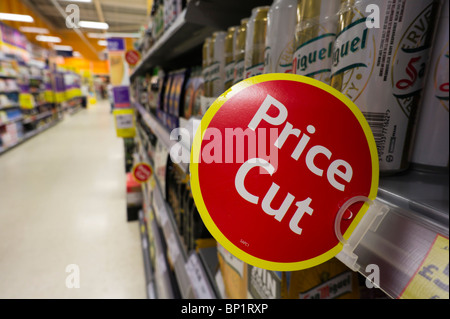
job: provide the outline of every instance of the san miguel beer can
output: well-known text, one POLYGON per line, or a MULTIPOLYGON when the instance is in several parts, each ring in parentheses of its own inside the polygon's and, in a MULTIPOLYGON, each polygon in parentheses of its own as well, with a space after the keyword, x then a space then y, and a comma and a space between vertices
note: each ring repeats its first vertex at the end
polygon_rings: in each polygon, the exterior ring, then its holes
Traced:
POLYGON ((261 7, 257 7, 252 10, 252 15, 247 25, 245 56, 245 72, 244 77, 245 79, 256 75, 263 74, 264 70, 264 53, 267 22, 267 14, 270 8, 269 6, 263 6, 261 7))
POLYGON ((224 91, 224 75, 225 57, 224 53, 225 47, 225 42, 226 32, 220 31, 213 33, 211 41, 210 60, 210 86, 211 84, 210 92, 212 97, 217 97, 221 95, 224 91))
POLYGON ((425 77, 439 2, 435 0, 410 1, 404 0, 344 0, 338 15, 338 26, 334 48, 331 72, 331 85, 348 97, 360 108, 372 130, 377 147, 380 168, 380 172, 384 175, 404 170, 408 167, 413 124, 425 77))
POLYGON ((330 80, 333 51, 333 47, 335 39, 337 26, 337 13, 339 9, 340 1, 316 0, 301 0, 299 20, 296 30, 295 37, 295 49, 293 65, 294 73, 314 78, 330 85, 330 80))
POLYGON ((415 167, 424 170, 444 170, 448 169, 449 163, 449 0, 444 0, 434 41, 424 94, 421 105, 417 122, 415 141, 411 161, 415 167))
POLYGON ((225 38, 225 61, 224 72, 225 76, 224 83, 224 91, 228 90, 233 84, 234 74, 234 69, 235 65, 234 54, 235 38, 238 26, 233 26, 228 29, 227 34, 225 38))
POLYGON ((264 73, 292 73, 292 61, 294 50, 294 40, 298 16, 298 5, 299 1, 295 0, 275 0, 269 10, 267 17, 267 28, 265 46, 264 73))
POLYGON ((244 79, 245 63, 244 65, 245 55, 245 48, 246 40, 247 24, 250 20, 246 18, 241 20, 241 25, 237 29, 234 42, 234 64, 233 85, 243 80, 244 79))
POLYGON ((211 96, 210 89, 210 73, 209 75, 210 68, 209 70, 210 62, 210 48, 211 38, 209 37, 205 39, 202 49, 202 75, 204 82, 204 92, 205 96, 209 97, 211 96))

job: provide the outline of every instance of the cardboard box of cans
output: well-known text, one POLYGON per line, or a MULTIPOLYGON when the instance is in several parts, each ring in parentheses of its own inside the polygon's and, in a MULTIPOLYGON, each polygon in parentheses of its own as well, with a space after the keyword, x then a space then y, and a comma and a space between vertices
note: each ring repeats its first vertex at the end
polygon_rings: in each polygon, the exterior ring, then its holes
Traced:
POLYGON ((205 96, 215 98, 227 90, 231 85, 249 77, 266 73, 293 73, 314 78, 330 85, 348 97, 360 108, 372 130, 378 150, 380 171, 384 175, 405 171, 412 161, 424 167, 448 170, 449 148, 448 144, 449 128, 448 104, 449 92, 448 61, 448 0, 399 1, 381 0, 274 0, 272 6, 257 7, 253 9, 250 17, 242 20, 241 24, 214 33, 205 40, 203 47, 202 75, 204 79, 205 96))
POLYGON ((365 289, 361 285, 358 273, 352 271, 338 260, 334 258, 324 263, 314 267, 300 271, 280 272, 271 271, 253 266, 245 263, 231 254, 218 243, 217 249, 220 269, 223 280, 225 294, 224 298, 233 299, 357 299, 361 298, 360 291, 365 289))

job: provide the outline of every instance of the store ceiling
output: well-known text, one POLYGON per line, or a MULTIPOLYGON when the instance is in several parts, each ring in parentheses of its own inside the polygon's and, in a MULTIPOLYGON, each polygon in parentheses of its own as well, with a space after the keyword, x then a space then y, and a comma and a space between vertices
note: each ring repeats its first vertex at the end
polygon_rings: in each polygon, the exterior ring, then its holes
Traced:
MULTIPOLYGON (((69 4, 76 4, 80 10, 80 20, 106 22, 109 26, 108 32, 138 32, 141 26, 146 23, 147 11, 147 0, 93 0, 89 3, 78 2, 74 1, 48 0, 22 0, 24 4, 30 7, 55 29, 62 30, 67 29, 65 19, 59 10, 58 5, 65 11, 69 4)), ((96 30, 83 29, 83 32, 92 32, 96 30)), ((69 15, 72 11, 68 10, 69 15)))

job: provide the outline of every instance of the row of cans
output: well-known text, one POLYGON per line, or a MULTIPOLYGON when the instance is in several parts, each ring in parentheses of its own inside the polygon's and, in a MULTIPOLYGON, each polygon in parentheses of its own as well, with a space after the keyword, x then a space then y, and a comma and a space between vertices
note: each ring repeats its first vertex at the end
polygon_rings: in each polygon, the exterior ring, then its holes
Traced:
POLYGON ((332 86, 350 99, 360 108, 372 130, 377 147, 381 173, 388 174, 405 170, 411 161, 420 165, 448 169, 448 99, 449 93, 448 60, 448 0, 424 0, 418 1, 392 0, 275 0, 272 5, 254 8, 250 17, 242 20, 239 26, 230 27, 227 32, 220 31, 205 40, 203 47, 203 76, 205 80, 205 96, 217 97, 237 82, 252 76, 265 73, 293 73, 314 78, 332 86), (412 148, 414 138, 416 146, 412 148))

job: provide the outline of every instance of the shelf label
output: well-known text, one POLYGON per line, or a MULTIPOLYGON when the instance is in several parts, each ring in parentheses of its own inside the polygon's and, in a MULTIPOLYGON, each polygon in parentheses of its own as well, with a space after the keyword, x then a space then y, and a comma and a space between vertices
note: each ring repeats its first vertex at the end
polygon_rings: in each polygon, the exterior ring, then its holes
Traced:
MULTIPOLYGON (((379 170, 376 146, 370 127, 357 106, 341 93, 319 81, 299 75, 287 74, 266 74, 247 79, 235 85, 216 100, 205 114, 194 138, 190 165, 192 189, 196 205, 205 224, 216 240, 235 256, 248 264, 267 269, 285 271, 308 268, 324 262, 335 256, 343 248, 335 231, 335 220, 341 206, 353 197, 362 196, 374 200, 377 194, 379 170)), ((337 228, 345 239, 349 237, 369 207, 367 203, 358 202, 350 206, 338 223, 337 228)))
POLYGON ((135 180, 141 183, 144 183, 148 181, 152 175, 152 170, 149 164, 142 162, 140 162, 135 165, 132 170, 133 178, 134 176, 135 180))
POLYGON ((209 283, 204 274, 202 270, 202 266, 200 261, 198 257, 195 253, 192 253, 185 265, 185 269, 187 273, 194 291, 196 298, 201 299, 213 299, 216 297, 212 293, 209 288, 209 283))
POLYGON ((167 239, 167 243, 169 255, 173 264, 175 264, 180 254, 180 251, 177 240, 176 241, 175 235, 172 231, 167 239))
POLYGON ((134 137, 136 133, 134 113, 134 109, 115 109, 114 112, 116 131, 118 137, 129 138, 134 137))
POLYGON ((438 234, 422 263, 400 296, 400 298, 413 299, 449 299, 449 239, 438 234))

